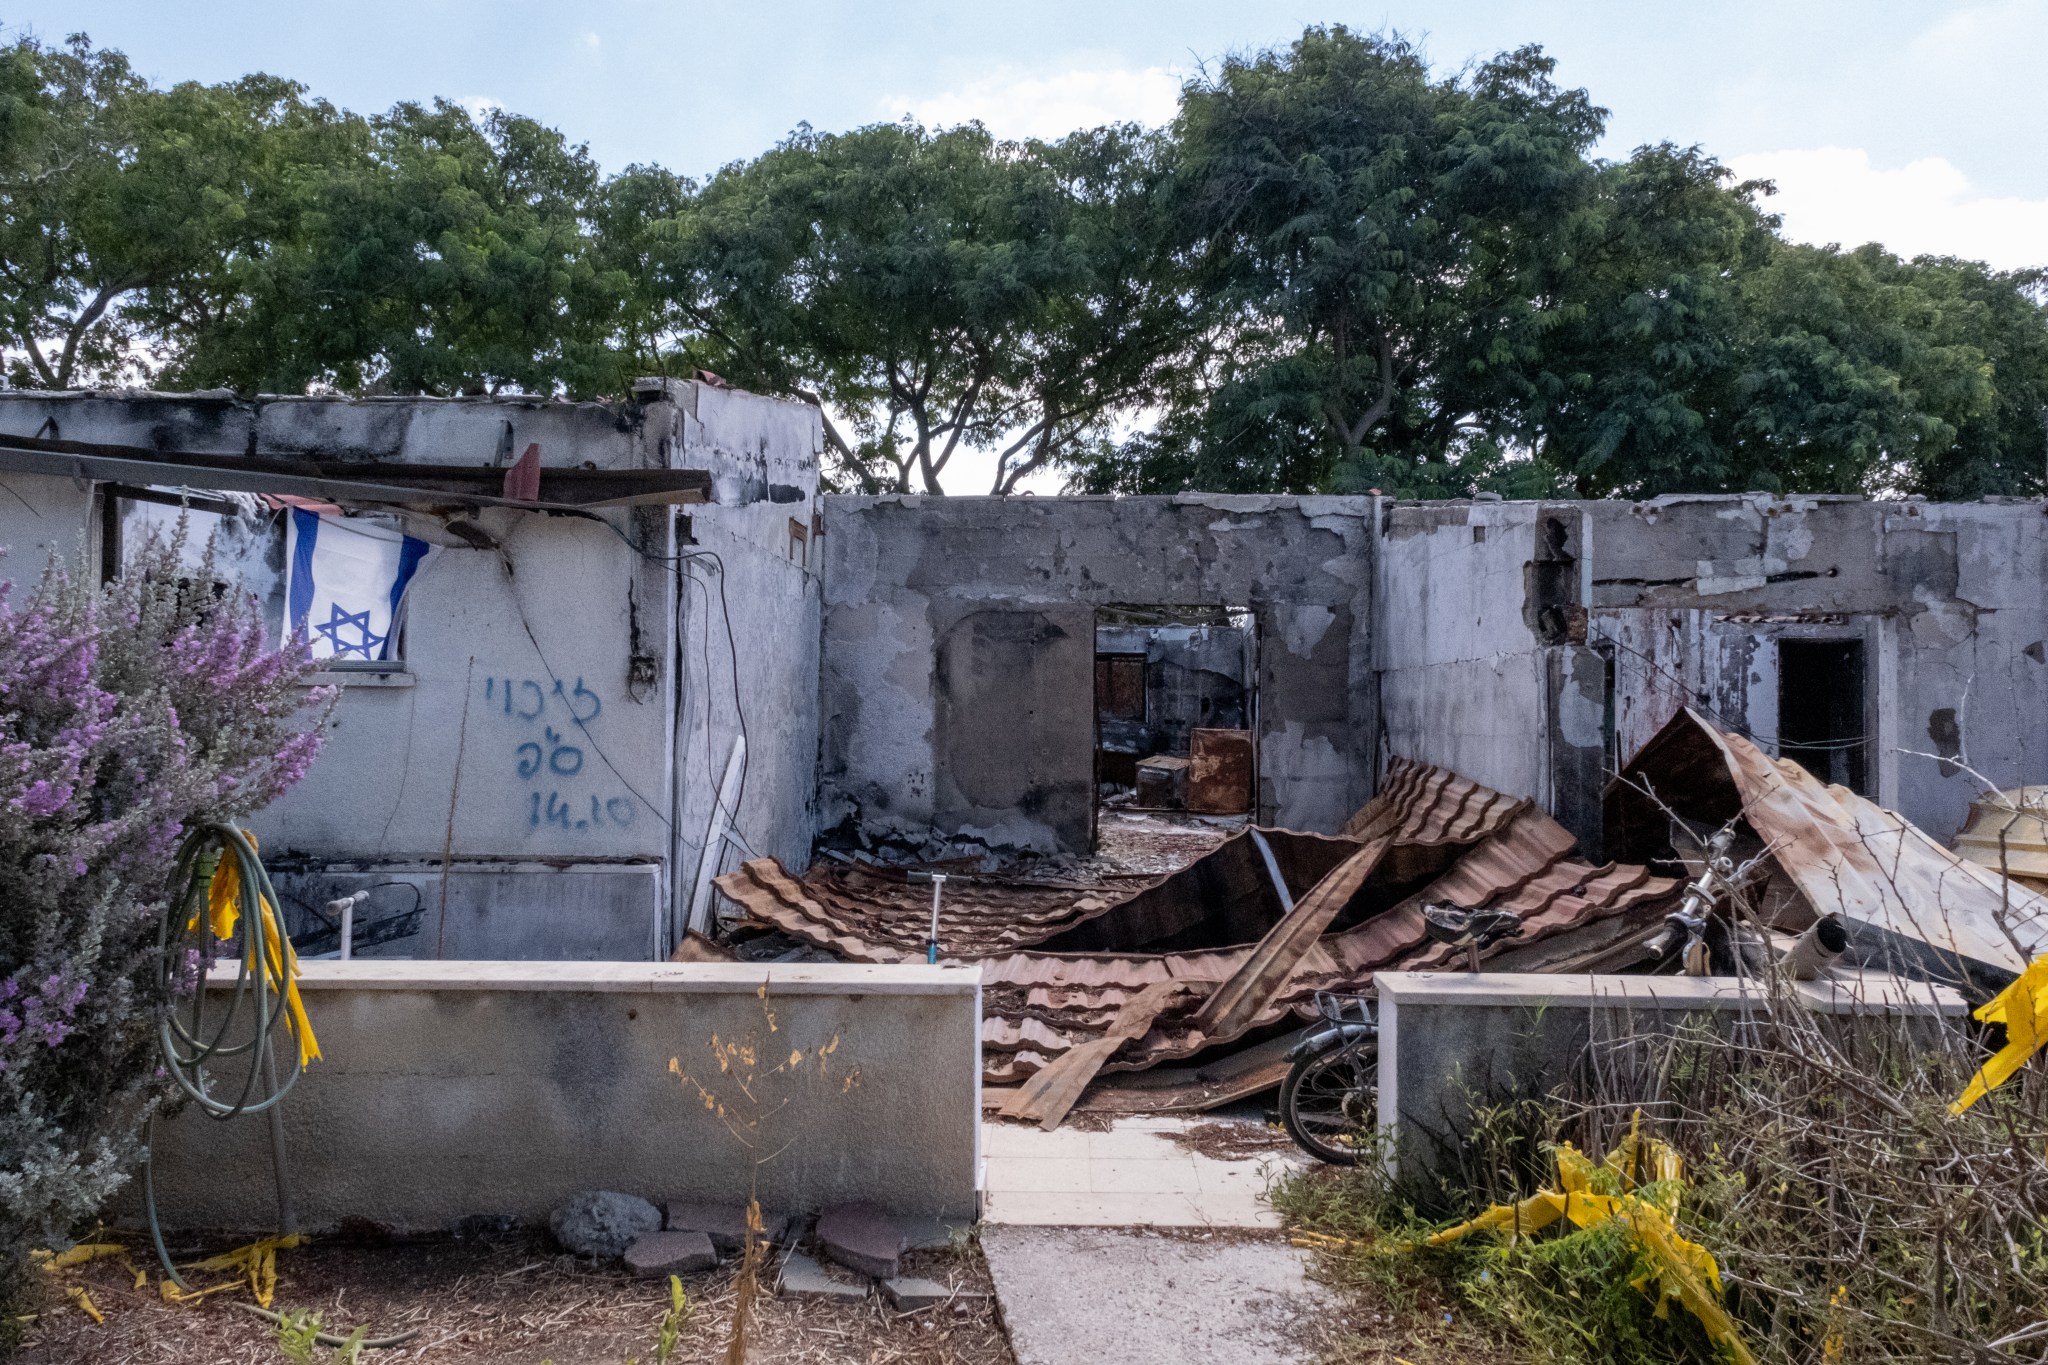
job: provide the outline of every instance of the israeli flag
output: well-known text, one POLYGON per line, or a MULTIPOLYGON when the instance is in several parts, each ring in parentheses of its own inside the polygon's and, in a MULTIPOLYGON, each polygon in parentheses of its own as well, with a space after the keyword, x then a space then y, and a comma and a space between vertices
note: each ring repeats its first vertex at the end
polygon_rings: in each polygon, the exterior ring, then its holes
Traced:
POLYGON ((434 549, 429 543, 364 518, 349 518, 291 507, 288 514, 284 643, 302 631, 314 658, 368 662, 397 658, 396 638, 406 591, 434 549))

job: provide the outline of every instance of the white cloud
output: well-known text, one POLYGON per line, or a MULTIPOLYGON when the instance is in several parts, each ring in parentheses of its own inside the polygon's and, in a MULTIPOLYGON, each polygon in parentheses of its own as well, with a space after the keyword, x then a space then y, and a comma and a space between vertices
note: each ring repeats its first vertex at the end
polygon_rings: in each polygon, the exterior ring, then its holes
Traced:
POLYGON ((582 36, 582 41, 585 46, 594 50, 599 48, 601 43, 600 35, 595 32, 585 32, 582 36))
POLYGON ((456 103, 466 110, 472 120, 480 124, 491 113, 504 111, 506 107, 502 101, 488 96, 474 95, 458 99, 456 103))
POLYGON ((946 127, 977 119, 1001 138, 1055 138, 1079 128, 1129 120, 1155 126, 1171 119, 1175 113, 1182 78, 1165 67, 1138 68, 1100 67, 1036 73, 1013 69, 978 79, 955 89, 920 98, 895 94, 879 102, 888 117, 909 116, 928 127, 946 127))
POLYGON ((1974 193, 1965 174, 1940 157, 1921 158, 1894 170, 1874 166, 1865 150, 1825 147, 1730 157, 1729 164, 1741 177, 1773 180, 1779 192, 1765 201, 1766 207, 1782 216, 1786 235, 1796 240, 1853 247, 1874 240, 1898 255, 1939 254, 1981 259, 2005 269, 2048 264, 2048 198, 1997 198, 1974 193))

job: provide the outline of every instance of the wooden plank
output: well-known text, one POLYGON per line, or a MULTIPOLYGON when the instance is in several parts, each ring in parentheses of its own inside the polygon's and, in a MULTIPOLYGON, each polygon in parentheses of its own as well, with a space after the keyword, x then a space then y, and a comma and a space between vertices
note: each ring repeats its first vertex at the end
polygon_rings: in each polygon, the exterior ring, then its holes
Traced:
POLYGON ((1393 842, 1390 834, 1369 841, 1330 871, 1265 935, 1242 966, 1210 994, 1191 1023, 1214 1042, 1224 1042, 1242 1033, 1290 980, 1304 957, 1374 870, 1393 842))
POLYGON ((1073 1047, 1028 1079, 999 1111, 1006 1117, 1038 1121, 1046 1131, 1056 1129, 1101 1068, 1123 1044, 1145 1035, 1160 1012, 1188 988, 1182 981, 1155 982, 1125 1001, 1104 1037, 1073 1047))

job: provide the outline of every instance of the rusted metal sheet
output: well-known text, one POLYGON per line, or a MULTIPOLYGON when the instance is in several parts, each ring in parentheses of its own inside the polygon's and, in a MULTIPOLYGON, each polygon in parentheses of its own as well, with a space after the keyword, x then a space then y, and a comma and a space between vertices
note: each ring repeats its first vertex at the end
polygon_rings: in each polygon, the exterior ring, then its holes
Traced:
POLYGON ((1007 1117, 1038 1121, 1047 1131, 1056 1128, 1111 1055, 1126 1043, 1144 1036, 1160 1013, 1188 988, 1181 982, 1155 983, 1123 1003, 1111 1024, 1101 1037, 1068 1049, 1062 1056, 1033 1075, 1000 1111, 1007 1117))
POLYGON ((1842 787, 1825 785, 1793 761, 1772 759, 1746 738, 1724 732, 1689 707, 1671 720, 1625 768, 1607 790, 1610 846, 1637 856, 1654 856, 1670 839, 1670 812, 1709 828, 1738 817, 1803 903, 1803 914, 1838 913, 1851 923, 1852 943, 1869 942, 1868 953, 1887 966, 1985 986, 2009 980, 2048 947, 2048 899, 1948 850, 1904 818, 1842 787))
POLYGON ((1236 814, 1250 811, 1254 770, 1252 736, 1250 730, 1197 728, 1191 731, 1191 753, 1187 804, 1189 811, 1211 814, 1236 814))
POLYGON ((1383 832, 1392 833, 1397 844, 1431 846, 1477 844, 1520 812, 1534 807, 1525 799, 1513 798, 1440 767, 1398 757, 1392 760, 1378 794, 1352 817, 1342 832, 1348 837, 1364 840, 1383 832))
POLYGON ((1224 1041, 1241 1035, 1286 985, 1309 950, 1362 887, 1390 847, 1392 835, 1384 835, 1366 843, 1317 883, 1258 943, 1237 972, 1210 993, 1192 1021, 1193 1027, 1214 1041, 1224 1041))
MULTIPOLYGON (((1141 1034, 1090 1051, 1074 1065, 1104 1074, 1133 1072, 1189 1057, 1255 1029, 1311 1015, 1316 990, 1367 991, 1378 970, 1456 966, 1425 932, 1420 906, 1435 901, 1512 911, 1523 931, 1489 953, 1528 953, 1540 944, 1568 945, 1584 929, 1618 918, 1635 934, 1674 902, 1680 883, 1635 865, 1594 866, 1568 859, 1572 836, 1538 808, 1430 766, 1396 761, 1380 794, 1351 824, 1372 833, 1372 843, 1279 830, 1262 830, 1296 908, 1332 912, 1316 933, 1271 933, 1288 918, 1250 835, 1237 834, 1191 865, 1132 891, 966 879, 957 893, 949 881, 940 935, 944 960, 976 962, 984 970, 983 1075, 991 1086, 1019 1083, 1076 1049, 1108 1042, 1127 1006, 1151 988, 1160 1003, 1141 1034)), ((752 917, 853 961, 922 961, 929 920, 929 889, 893 871, 824 865, 799 881, 770 860, 754 860, 716 883, 752 917)), ((1603 952, 1627 937, 1602 935, 1603 952)))
MULTIPOLYGON (((1108 884, 1071 883, 951 874, 942 897, 940 944, 948 956, 978 957, 1039 945, 1056 952, 1161 951, 1250 943, 1266 932, 1282 913, 1261 861, 1246 832, 1239 832, 1187 867, 1159 878, 1123 878, 1108 884)), ((719 891, 759 920, 854 961, 898 961, 922 956, 930 928, 930 883, 910 881, 904 869, 823 861, 798 880, 771 859, 750 862, 713 882, 719 891)), ((1294 895, 1304 894, 1359 846, 1352 840, 1274 829, 1262 831, 1294 895)))
POLYGON ((2031 785, 1987 795, 1970 804, 1970 820, 1955 840, 1957 854, 2014 879, 2036 891, 2048 891, 2048 786, 2031 785))

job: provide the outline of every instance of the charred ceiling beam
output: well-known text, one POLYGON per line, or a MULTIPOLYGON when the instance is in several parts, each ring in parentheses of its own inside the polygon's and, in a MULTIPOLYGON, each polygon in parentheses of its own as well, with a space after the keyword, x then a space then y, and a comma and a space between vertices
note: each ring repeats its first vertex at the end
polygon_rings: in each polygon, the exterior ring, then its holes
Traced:
POLYGON ((434 508, 504 507, 548 511, 583 511, 612 506, 709 502, 713 480, 705 470, 542 468, 538 498, 530 501, 502 497, 505 469, 492 466, 229 456, 0 434, 0 469, 104 482, 159 484, 313 498, 352 503, 434 508))

